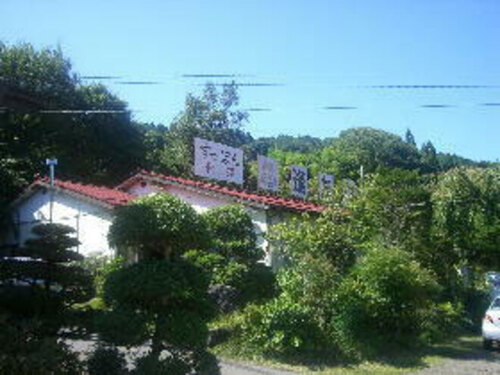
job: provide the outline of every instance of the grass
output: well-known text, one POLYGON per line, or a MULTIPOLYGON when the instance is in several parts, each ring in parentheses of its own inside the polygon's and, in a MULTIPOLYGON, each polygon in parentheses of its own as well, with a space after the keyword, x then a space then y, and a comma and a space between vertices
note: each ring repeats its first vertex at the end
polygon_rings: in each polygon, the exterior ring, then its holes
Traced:
MULTIPOLYGON (((237 337, 232 336, 211 348, 212 352, 219 357, 231 361, 292 371, 304 374, 331 375, 358 375, 367 374, 395 375, 411 373, 430 366, 434 366, 448 359, 469 358, 474 358, 481 354, 481 337, 477 335, 463 334, 432 345, 409 348, 402 348, 389 345, 380 351, 384 355, 378 355, 366 360, 354 363, 342 362, 326 356, 320 359, 312 360, 303 359, 299 360, 294 360, 260 356, 250 349, 243 342, 239 342, 237 337)), ((231 330, 237 323, 238 316, 227 316, 222 320, 216 321, 211 324, 211 329, 218 329, 223 328, 231 330)))

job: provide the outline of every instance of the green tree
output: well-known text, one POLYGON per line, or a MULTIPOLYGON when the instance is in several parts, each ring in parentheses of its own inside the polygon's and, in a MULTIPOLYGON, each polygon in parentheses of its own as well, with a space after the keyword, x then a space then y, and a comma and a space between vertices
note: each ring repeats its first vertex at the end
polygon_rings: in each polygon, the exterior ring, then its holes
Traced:
POLYGON ((178 198, 170 195, 158 194, 142 198, 118 211, 110 229, 109 236, 110 243, 120 248, 125 248, 133 254, 138 254, 139 262, 127 266, 110 273, 104 285, 104 299, 111 310, 105 313, 98 321, 98 326, 104 340, 113 345, 136 345, 151 339, 151 353, 144 359, 139 360, 136 364, 140 373, 156 373, 185 374, 191 372, 202 374, 209 373, 206 367, 217 368, 213 358, 207 362, 210 356, 206 351, 208 329, 206 324, 214 311, 207 292, 209 278, 201 269, 182 259, 182 255, 190 248, 199 248, 205 246, 205 233, 204 224, 192 207, 178 198), (165 349, 170 354, 166 357, 161 355, 165 349))
POLYGON ((306 217, 296 218, 275 226, 271 229, 270 240, 275 251, 285 257, 288 261, 286 265, 278 274, 278 282, 281 293, 278 298, 288 301, 289 305, 300 305, 312 314, 316 322, 321 328, 326 330, 333 313, 333 302, 335 293, 339 283, 348 272, 355 262, 358 250, 351 235, 351 218, 344 212, 329 210, 316 217, 306 217))
POLYGON ((58 333, 72 313, 69 307, 76 302, 82 302, 91 298, 93 292, 91 276, 82 269, 71 262, 82 257, 71 249, 79 242, 70 235, 75 231, 67 226, 55 224, 42 224, 33 227, 34 238, 27 241, 26 246, 11 253, 9 257, 0 258, 0 372, 20 374, 49 373, 74 374, 80 373, 81 367, 76 356, 70 353, 65 345, 61 343, 58 333))
POLYGON ((79 243, 72 235, 74 228, 59 224, 41 224, 33 227, 32 231, 36 237, 26 241, 25 247, 12 251, 11 256, 0 260, 0 273, 2 284, 9 295, 14 296, 19 292, 19 296, 13 300, 2 298, 1 304, 7 309, 12 307, 15 309, 20 308, 20 312, 27 315, 56 314, 60 309, 73 303, 86 301, 91 297, 93 291, 91 277, 81 268, 70 263, 76 260, 81 260, 82 256, 71 249, 79 243), (20 298, 23 296, 34 295, 33 300, 20 298), (20 259, 11 257, 27 257, 31 259, 20 259), (24 284, 28 284, 29 288, 18 286, 24 284))
POLYGON ((231 204, 209 210, 202 215, 203 220, 206 224, 210 236, 209 251, 193 251, 186 253, 185 258, 203 269, 210 275, 212 295, 217 302, 221 311, 229 310, 250 301, 263 300, 273 297, 275 290, 275 278, 270 268, 259 262, 264 256, 263 250, 257 246, 257 238, 255 232, 255 228, 250 215, 241 204, 231 204), (235 289, 228 291, 227 286, 235 289))
POLYGON ((407 130, 405 134, 405 142, 409 144, 414 147, 416 147, 416 142, 413 134, 410 129, 407 129, 407 130))
MULTIPOLYGON (((16 172, 20 178, 28 181, 32 180, 34 174, 45 172, 44 160, 48 157, 55 157, 59 159, 58 175, 95 183, 116 183, 143 162, 142 133, 130 119, 126 104, 101 85, 83 85, 72 71, 70 61, 65 57, 60 49, 43 49, 37 50, 27 43, 14 46, 0 45, 0 75, 3 79, 2 83, 9 92, 17 93, 30 98, 37 103, 37 108, 28 110, 17 108, 8 108, 7 113, 0 115, 0 160, 9 160, 18 168, 16 172), (116 111, 118 113, 103 113, 81 112, 89 110, 116 111)), ((17 194, 16 184, 9 196, 17 194)))
POLYGON ((252 137, 242 130, 245 123, 248 119, 248 113, 237 108, 239 100, 236 84, 232 84, 224 85, 220 91, 212 84, 207 84, 201 96, 187 95, 185 103, 185 108, 174 120, 170 126, 169 131, 164 133, 165 145, 155 164, 159 166, 159 171, 176 175, 191 176, 192 172, 194 150, 193 141, 196 136, 213 141, 223 143, 234 147, 238 147, 251 141, 252 137))
POLYGON ((205 224, 191 206, 187 204, 177 197, 165 194, 157 194, 136 199, 132 204, 119 209, 111 227, 108 236, 110 243, 122 250, 131 250, 139 254, 141 259, 168 259, 173 260, 178 258, 186 251, 190 249, 205 248, 207 240, 205 224))
POLYGON ((429 239, 432 222, 432 205, 430 201, 430 191, 427 178, 422 176, 416 171, 411 171, 400 169, 379 168, 376 173, 367 176, 359 193, 349 206, 357 223, 357 233, 362 241, 370 241, 376 237, 388 244, 399 245, 413 252, 422 252, 429 243, 429 239))
POLYGON ((421 150, 421 154, 422 164, 424 172, 437 172, 440 168, 437 156, 437 153, 435 148, 431 141, 427 141, 427 142, 423 144, 421 150))
POLYGON ((264 255, 262 250, 257 245, 257 239, 253 222, 251 218, 242 205, 233 204, 211 209, 202 215, 212 239, 210 248, 214 252, 223 256, 228 259, 237 261, 246 264, 251 264, 261 259, 264 255))
POLYGON ((269 238, 276 251, 290 260, 292 264, 308 260, 310 258, 320 258, 333 266, 339 274, 345 274, 349 268, 353 265, 356 257, 356 251, 351 231, 351 217, 347 212, 343 212, 339 210, 332 209, 317 215, 312 216, 304 215, 300 217, 294 217, 283 223, 273 226, 269 235, 269 238))
POLYGON ((433 237, 435 242, 439 247, 439 253, 446 257, 442 263, 443 270, 453 271, 453 267, 468 266, 480 266, 489 269, 495 269, 500 266, 499 254, 500 234, 500 171, 496 168, 483 169, 477 168, 458 168, 451 170, 440 176, 432 195, 434 207, 434 228, 433 237))
POLYGON ((377 167, 396 167, 406 169, 417 169, 420 165, 418 150, 410 144, 406 143, 398 136, 384 131, 371 128, 353 128, 341 132, 338 138, 334 139, 330 147, 334 148, 336 152, 335 155, 341 155, 348 160, 354 160, 356 164, 351 166, 351 170, 347 169, 345 173, 347 172, 351 178, 356 177, 360 167, 362 164, 366 173, 370 173, 375 171, 377 167))
POLYGON ((352 273, 344 280, 339 288, 336 303, 337 316, 335 324, 343 335, 350 335, 363 343, 370 342, 374 343, 387 342, 406 342, 415 340, 425 329, 425 325, 432 312, 434 301, 439 292, 440 288, 433 274, 422 267, 411 255, 406 252, 394 247, 386 248, 379 245, 374 245, 354 268, 352 273))

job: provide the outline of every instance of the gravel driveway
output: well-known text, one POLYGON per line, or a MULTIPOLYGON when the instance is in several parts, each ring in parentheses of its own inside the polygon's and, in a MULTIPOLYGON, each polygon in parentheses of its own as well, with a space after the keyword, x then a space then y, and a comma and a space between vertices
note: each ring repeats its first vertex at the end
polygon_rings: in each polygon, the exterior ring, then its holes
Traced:
MULTIPOLYGON (((440 357, 448 358, 436 365, 418 371, 413 373, 415 375, 490 375, 500 374, 500 348, 495 348, 491 351, 487 351, 482 348, 480 342, 476 340, 461 344, 460 347, 452 350, 448 349, 440 357)), ((271 369, 253 365, 249 365, 225 360, 221 360, 219 363, 221 371, 221 375, 290 375, 294 373, 282 370, 271 369)), ((66 340, 73 350, 79 353, 82 359, 90 352, 95 341, 89 340, 66 340)), ((136 348, 126 354, 130 362, 133 356, 140 355, 146 348, 136 348)))
POLYGON ((416 375, 436 375, 440 374, 445 375, 469 375, 484 374, 489 375, 500 374, 500 349, 496 348, 490 351, 485 351, 477 341, 469 345, 466 351, 458 351, 448 359, 438 365, 421 370, 414 373, 416 375))
MULTIPOLYGON (((221 372, 221 375, 290 375, 292 372, 270 369, 258 366, 250 365, 223 360, 219 360, 219 364, 221 372)), ((63 341, 70 347, 72 351, 79 354, 80 360, 84 360, 92 351, 96 341, 95 340, 67 339, 63 341)), ((131 349, 120 348, 122 352, 126 353, 126 358, 129 368, 132 368, 133 359, 146 353, 148 349, 145 347, 136 347, 131 349)))

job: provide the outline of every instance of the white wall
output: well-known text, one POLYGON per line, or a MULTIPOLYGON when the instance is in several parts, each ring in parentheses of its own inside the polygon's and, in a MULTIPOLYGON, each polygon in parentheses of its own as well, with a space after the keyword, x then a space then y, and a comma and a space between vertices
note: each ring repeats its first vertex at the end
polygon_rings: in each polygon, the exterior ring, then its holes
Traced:
MULTIPOLYGON (((114 251, 108 246, 107 235, 112 219, 112 213, 108 210, 100 206, 76 198, 64 193, 54 193, 53 216, 53 222, 68 225, 77 230, 76 236, 82 244, 76 249, 80 253, 85 256, 96 254, 105 255, 113 255, 114 251)), ((16 240, 11 233, 9 241, 11 243, 18 239, 21 246, 31 235, 30 231, 32 226, 38 223, 48 223, 50 216, 50 192, 46 191, 38 191, 26 200, 21 202, 16 208, 13 213, 13 219, 18 222, 19 236, 16 240)))

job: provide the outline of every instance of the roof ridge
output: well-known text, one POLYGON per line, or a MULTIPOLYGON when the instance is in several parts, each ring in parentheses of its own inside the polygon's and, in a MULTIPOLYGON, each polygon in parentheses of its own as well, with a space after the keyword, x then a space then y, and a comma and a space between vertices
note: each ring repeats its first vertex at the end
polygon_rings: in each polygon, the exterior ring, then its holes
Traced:
POLYGON ((143 176, 162 179, 175 182, 186 185, 195 186, 203 190, 209 190, 217 193, 254 201, 259 203, 277 207, 282 207, 302 211, 313 211, 320 212, 326 210, 327 206, 301 200, 295 197, 287 198, 278 195, 266 194, 260 194, 257 192, 220 185, 211 181, 195 180, 196 179, 168 175, 142 169, 141 171, 128 179, 118 186, 118 188, 132 183, 143 175, 143 176))
MULTIPOLYGON (((110 187, 99 185, 89 184, 68 180, 55 179, 54 183, 57 188, 70 191, 77 194, 114 206, 117 206, 125 204, 138 197, 136 195, 110 187)), ((47 185, 49 182, 48 178, 43 178, 33 182, 32 186, 41 185, 47 185)))

